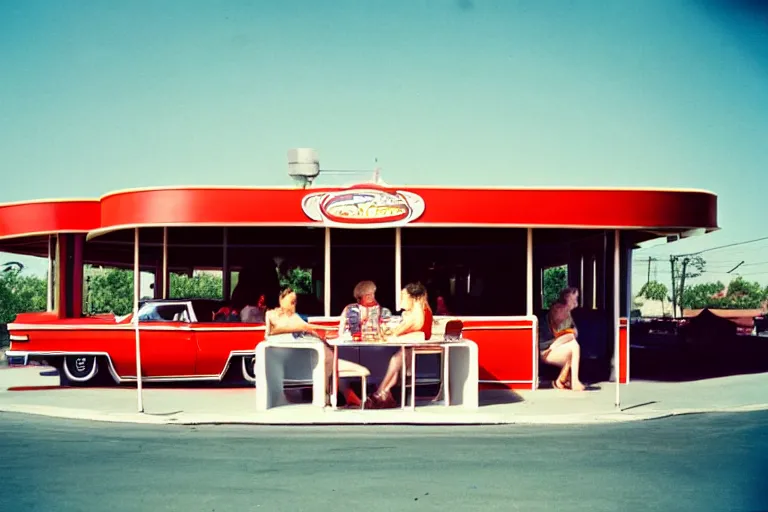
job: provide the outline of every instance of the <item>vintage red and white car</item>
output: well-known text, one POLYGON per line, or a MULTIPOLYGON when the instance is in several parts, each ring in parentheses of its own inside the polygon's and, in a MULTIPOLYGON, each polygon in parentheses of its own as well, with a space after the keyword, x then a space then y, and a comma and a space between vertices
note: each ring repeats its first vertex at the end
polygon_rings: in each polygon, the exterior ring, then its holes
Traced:
MULTIPOLYGON (((139 328, 141 355, 142 380, 147 382, 188 381, 221 381, 225 380, 254 382, 253 366, 254 348, 264 337, 264 324, 212 321, 213 315, 222 305, 222 301, 202 299, 180 299, 176 300, 152 300, 144 302, 139 309, 139 328)), ((11 343, 7 359, 25 364, 36 362, 58 368, 63 384, 74 385, 136 382, 136 329, 132 316, 98 315, 85 318, 61 319, 52 313, 24 313, 8 326, 11 343)))

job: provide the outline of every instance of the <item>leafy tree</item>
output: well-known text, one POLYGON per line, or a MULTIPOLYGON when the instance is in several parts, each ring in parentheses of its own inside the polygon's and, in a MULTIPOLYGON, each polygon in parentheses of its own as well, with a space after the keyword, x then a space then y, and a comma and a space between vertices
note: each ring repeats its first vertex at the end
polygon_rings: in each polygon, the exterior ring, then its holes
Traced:
POLYGON ((703 257, 699 256, 683 256, 685 257, 671 256, 672 270, 672 297, 673 311, 676 316, 678 307, 683 308, 683 299, 685 295, 686 281, 690 282, 690 280, 701 276, 704 272, 706 268, 706 262, 703 257))
POLYGON ((86 285, 85 296, 87 314, 112 313, 116 315, 124 315, 132 312, 134 291, 133 271, 120 269, 103 269, 86 266, 84 273, 86 285))
POLYGON ((663 302, 668 299, 668 287, 662 283, 655 281, 649 281, 643 286, 638 294, 641 297, 650 300, 659 301, 663 302))
POLYGON ((681 302, 682 307, 688 309, 701 309, 707 307, 722 307, 725 299, 715 297, 715 295, 722 291, 724 287, 723 283, 718 281, 714 283, 701 283, 688 287, 684 290, 681 302))
POLYGON ((312 290, 312 271, 296 267, 291 269, 280 277, 280 284, 282 288, 290 287, 298 294, 310 294, 312 290))
POLYGON ((685 290, 682 300, 683 307, 691 309, 713 308, 724 309, 753 309, 761 307, 768 298, 768 289, 762 288, 758 282, 747 282, 741 277, 736 277, 728 285, 727 294, 720 296, 716 296, 725 290, 725 286, 721 282, 697 284, 685 290))
MULTIPOLYGON (((88 314, 111 313, 122 315, 130 313, 133 308, 133 298, 134 288, 133 274, 132 270, 114 269, 103 269, 86 267, 85 273, 86 279, 86 310, 88 314)), ((201 273, 190 278, 185 275, 170 274, 170 298, 207 298, 218 299, 222 298, 222 277, 207 273, 201 273)))
POLYGON ((223 281, 221 277, 217 275, 209 273, 199 273, 191 277, 184 275, 171 274, 169 294, 171 298, 192 298, 223 299, 223 281))
POLYGON ((729 283, 726 297, 728 306, 733 309, 752 309, 761 307, 764 302, 768 299, 768 290, 762 288, 760 284, 756 282, 748 282, 741 277, 737 277, 729 283))
POLYGON ((0 324, 11 323, 18 313, 45 311, 47 299, 47 278, 43 278, 33 275, 23 275, 22 270, 11 268, 0 273, 0 324))
POLYGON ((561 291, 562 290, 567 287, 567 266, 559 266, 557 267, 551 267, 544 270, 543 275, 542 291, 543 297, 543 308, 548 309, 558 298, 561 291))

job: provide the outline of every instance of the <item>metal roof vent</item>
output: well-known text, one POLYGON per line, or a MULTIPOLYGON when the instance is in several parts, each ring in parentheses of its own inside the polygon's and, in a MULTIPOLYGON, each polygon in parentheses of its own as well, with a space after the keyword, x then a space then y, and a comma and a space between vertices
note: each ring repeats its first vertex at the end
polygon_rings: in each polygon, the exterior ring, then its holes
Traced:
POLYGON ((308 148, 295 148, 288 151, 288 174, 297 184, 303 188, 309 188, 316 177, 320 174, 319 161, 317 153, 314 149, 308 148))

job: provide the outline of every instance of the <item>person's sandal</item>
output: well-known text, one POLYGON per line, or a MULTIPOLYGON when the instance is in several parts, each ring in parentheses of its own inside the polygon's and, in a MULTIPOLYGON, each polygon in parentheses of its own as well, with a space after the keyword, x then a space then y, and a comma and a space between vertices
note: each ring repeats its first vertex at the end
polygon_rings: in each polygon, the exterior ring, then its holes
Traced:
POLYGON ((378 397, 374 394, 373 394, 368 397, 367 398, 365 402, 364 409, 378 409, 380 404, 378 397))
POLYGON ((381 409, 390 409, 399 407, 398 403, 395 400, 391 392, 388 392, 385 397, 378 399, 380 400, 379 407, 381 409))

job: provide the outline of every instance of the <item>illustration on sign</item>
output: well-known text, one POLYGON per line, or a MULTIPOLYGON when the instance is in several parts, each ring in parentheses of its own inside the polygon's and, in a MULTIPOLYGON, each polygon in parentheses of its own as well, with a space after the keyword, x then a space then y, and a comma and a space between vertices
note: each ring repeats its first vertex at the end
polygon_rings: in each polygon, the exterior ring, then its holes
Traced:
POLYGON ((356 225, 360 227, 387 226, 403 225, 420 217, 424 211, 425 205, 423 199, 416 194, 410 192, 381 190, 370 188, 362 188, 335 192, 320 192, 307 195, 302 202, 302 208, 306 215, 313 220, 322 221, 328 225, 343 225, 349 227, 356 225))

